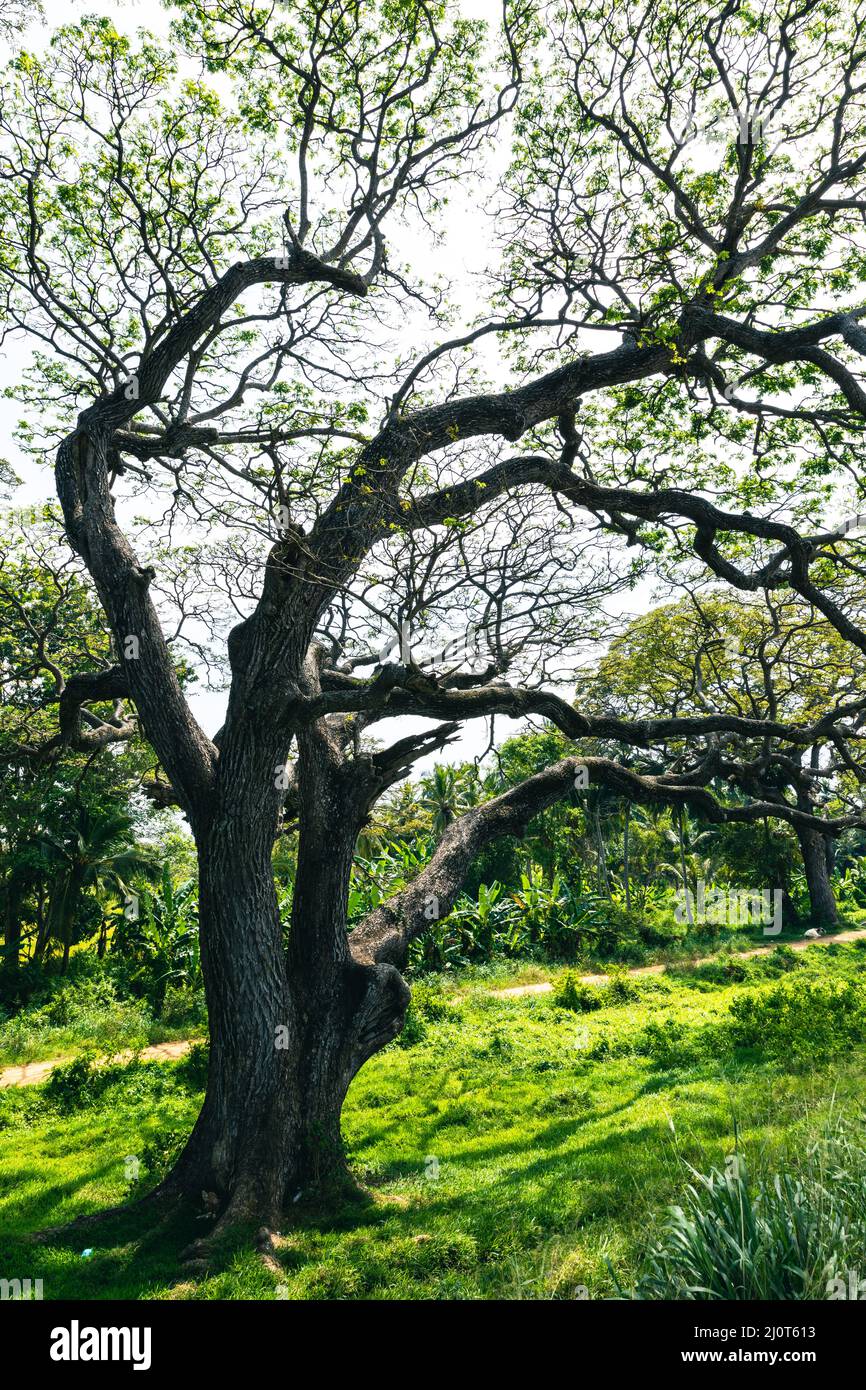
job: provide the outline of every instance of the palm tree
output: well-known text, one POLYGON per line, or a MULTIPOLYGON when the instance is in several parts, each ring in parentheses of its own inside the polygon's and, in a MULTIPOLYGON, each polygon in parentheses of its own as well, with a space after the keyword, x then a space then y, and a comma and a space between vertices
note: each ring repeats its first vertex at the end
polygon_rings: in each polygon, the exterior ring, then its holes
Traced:
POLYGON ((460 766, 445 764, 435 764, 432 774, 420 780, 418 805, 430 815, 433 833, 438 836, 463 812, 478 804, 482 797, 482 786, 477 767, 471 763, 460 766))
POLYGON ((418 788, 411 782, 406 782, 394 790, 376 809, 376 815, 360 830, 356 844, 356 857, 368 860, 384 853, 387 845, 396 841, 413 842, 420 835, 426 835, 430 828, 429 818, 418 797, 418 788))
POLYGON ((421 780, 421 789, 420 804, 431 814, 432 828, 435 835, 441 835, 455 819, 460 809, 460 801, 456 770, 453 766, 445 764, 436 764, 431 775, 421 780))
POLYGON ((666 838, 677 849, 678 861, 675 865, 667 862, 659 864, 658 868, 663 873, 670 873, 675 880, 679 878, 681 883, 688 925, 693 928, 694 922, 690 892, 690 879, 697 885, 697 880, 711 878, 718 865, 717 856, 711 851, 715 836, 712 830, 698 831, 685 808, 678 806, 674 816, 674 826, 665 831, 666 838), (710 847, 710 854, 703 858, 697 851, 710 847))
POLYGON ((95 811, 77 802, 68 829, 62 837, 46 834, 39 837, 54 865, 55 875, 48 913, 36 944, 35 958, 40 959, 51 940, 62 943, 63 953, 60 974, 66 973, 76 921, 80 918, 84 896, 90 889, 104 893, 110 891, 127 897, 130 880, 136 875, 155 877, 158 867, 153 857, 129 844, 131 825, 128 815, 121 811, 95 811))

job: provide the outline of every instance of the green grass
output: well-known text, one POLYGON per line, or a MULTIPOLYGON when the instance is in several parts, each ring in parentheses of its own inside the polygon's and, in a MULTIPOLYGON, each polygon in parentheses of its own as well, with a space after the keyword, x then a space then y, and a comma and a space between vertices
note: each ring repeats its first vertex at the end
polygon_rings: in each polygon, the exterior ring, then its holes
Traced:
POLYGON ((207 1028, 203 999, 191 991, 169 991, 161 1017, 156 1018, 144 1000, 119 997, 110 979, 85 977, 61 981, 52 996, 34 1001, 0 1023, 0 1068, 32 1061, 76 1056, 82 1049, 95 1048, 109 1055, 128 1050, 136 1050, 151 1044, 201 1035, 207 1028))
POLYGON ((592 1298, 617 1296, 617 1284, 633 1287, 669 1203, 682 1199, 690 1180, 686 1162, 701 1170, 724 1165, 736 1142, 754 1176, 792 1170, 830 1113, 860 1114, 866 1078, 866 1043, 853 1042, 831 1059, 773 1057, 769 1043, 738 1049, 729 1038, 730 1003, 752 989, 767 995, 781 979, 866 981, 866 952, 858 945, 825 947, 790 960, 786 953, 746 963, 731 981, 721 965, 628 983, 625 999, 608 989, 589 1013, 558 1008, 550 995, 494 1000, 476 975, 427 981, 414 1006, 409 1045, 394 1045, 366 1066, 351 1088, 344 1114, 344 1133, 352 1164, 371 1196, 324 1212, 306 1192, 295 1202, 278 1247, 283 1276, 271 1276, 241 1239, 207 1277, 191 1279, 179 1270, 178 1251, 210 1224, 189 1212, 155 1230, 138 1214, 46 1246, 29 1244, 26 1233, 123 1200, 128 1190, 124 1159, 167 1151, 192 1125, 201 1098, 193 1068, 152 1063, 113 1068, 92 1094, 24 1088, 0 1096, 0 1277, 43 1278, 45 1298, 571 1298, 582 1285, 592 1298))
MULTIPOLYGON (((202 993, 187 988, 169 989, 160 1016, 156 1019, 145 1000, 129 998, 111 972, 99 973, 93 960, 80 959, 77 970, 66 977, 40 977, 38 991, 22 1008, 17 1000, 0 1009, 0 1068, 35 1061, 74 1057, 84 1049, 95 1049, 108 1055, 140 1049, 148 1045, 203 1035, 206 1030, 206 1011, 202 993)), ((597 958, 590 955, 572 966, 540 959, 514 960, 501 956, 441 976, 441 984, 460 997, 479 987, 485 990, 550 981, 555 985, 566 973, 606 973, 623 964, 634 965, 633 951, 625 963, 614 957, 597 958)), ((697 959, 713 954, 728 956, 759 946, 777 945, 800 939, 803 931, 783 933, 769 943, 758 927, 711 935, 701 930, 677 942, 651 947, 644 944, 639 954, 641 964, 664 964, 670 971, 689 970, 697 959)), ((839 931, 860 924, 850 920, 839 924, 839 931)), ((433 977, 420 976, 421 983, 433 977)))

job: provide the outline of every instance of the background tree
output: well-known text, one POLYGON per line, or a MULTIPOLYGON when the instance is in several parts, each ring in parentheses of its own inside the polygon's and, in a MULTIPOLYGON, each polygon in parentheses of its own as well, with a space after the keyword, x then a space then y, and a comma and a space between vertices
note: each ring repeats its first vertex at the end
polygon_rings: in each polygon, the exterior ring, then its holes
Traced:
MULTIPOLYGON (((632 623, 601 660, 588 692, 589 702, 624 716, 640 711, 689 713, 728 710, 757 720, 778 718, 816 726, 834 711, 842 712, 858 700, 864 677, 863 658, 838 632, 801 601, 773 594, 738 603, 716 593, 692 592, 686 599, 656 609, 632 623)), ((804 811, 818 804, 839 811, 851 770, 833 737, 833 720, 827 719, 828 736, 807 749, 783 750, 771 740, 748 739, 735 732, 710 735, 705 744, 707 756, 717 759, 717 778, 738 786, 744 794, 770 799, 788 793, 804 811)), ((816 922, 835 922, 837 914, 830 879, 829 839, 813 828, 802 824, 796 832, 809 890, 812 916, 816 922)), ((676 741, 665 751, 674 760, 684 746, 676 741)), ((858 777, 847 789, 860 805, 858 777)))
POLYGON ((61 523, 49 507, 8 514, 0 534, 0 861, 3 867, 2 896, 5 929, 3 958, 6 969, 16 970, 23 951, 39 962, 59 944, 65 969, 72 943, 93 931, 91 888, 103 880, 112 860, 118 874, 149 863, 133 849, 137 829, 130 799, 154 761, 116 701, 83 702, 88 680, 111 666, 110 642, 102 614, 69 551, 59 538, 61 523), (81 735, 74 750, 68 746, 60 710, 68 698, 81 699, 81 735))

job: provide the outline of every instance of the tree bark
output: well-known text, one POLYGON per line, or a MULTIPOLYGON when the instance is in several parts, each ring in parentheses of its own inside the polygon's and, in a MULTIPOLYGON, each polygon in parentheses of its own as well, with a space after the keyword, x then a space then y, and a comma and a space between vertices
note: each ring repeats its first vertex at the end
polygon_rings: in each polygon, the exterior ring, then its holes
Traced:
POLYGON ((623 837, 623 873, 626 911, 629 912, 631 907, 629 851, 631 812, 631 803, 626 801, 623 837))
POLYGON ((838 919, 837 908, 828 870, 826 839, 819 831, 797 826, 797 834, 805 871, 810 901, 812 922, 834 924, 838 919))
POLYGON ((328 761, 325 738, 312 733, 301 739, 300 771, 306 791, 301 805, 298 864, 288 945, 280 919, 271 861, 273 825, 253 808, 263 797, 221 798, 221 808, 209 828, 199 835, 200 913, 203 973, 208 1006, 211 1044, 206 1098, 195 1129, 166 1186, 195 1196, 212 1191, 221 1199, 225 1224, 247 1221, 273 1228, 299 1191, 349 1184, 340 1131, 340 1115, 349 1084, 365 1061, 401 1031, 410 992, 395 968, 353 959, 346 927, 348 884, 358 824, 358 788, 347 767, 328 761))
POLYGON ((37 890, 37 933, 31 960, 36 964, 41 964, 48 944, 50 931, 50 899, 46 907, 46 894, 44 888, 41 884, 37 890))
POLYGON ((597 803, 593 812, 593 817, 597 848, 599 887, 601 892, 610 900, 611 894, 610 882, 608 873, 604 841, 600 821, 600 815, 597 803))
POLYGON ((13 875, 9 874, 7 882, 4 936, 4 967, 11 971, 17 971, 20 962, 22 893, 18 889, 13 875))
POLYGON ((692 902, 688 880, 683 825, 682 809, 680 807, 677 818, 677 829, 681 874, 688 929, 693 929, 695 924, 692 907, 692 902))

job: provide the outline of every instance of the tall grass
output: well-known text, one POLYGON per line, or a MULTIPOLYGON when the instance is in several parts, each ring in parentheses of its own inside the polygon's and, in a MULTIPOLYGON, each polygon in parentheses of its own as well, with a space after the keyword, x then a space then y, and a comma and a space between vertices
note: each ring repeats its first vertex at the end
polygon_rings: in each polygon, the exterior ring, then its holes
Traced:
POLYGON ((866 1279, 866 1124, 862 1118, 854 1122, 839 1120, 798 1158, 794 1169, 751 1182, 742 1157, 733 1154, 724 1171, 715 1168, 705 1175, 688 1165, 691 1178, 683 1205, 670 1208, 659 1243, 649 1252, 632 1297, 657 1300, 822 1300, 848 1297, 852 1280, 866 1279))

